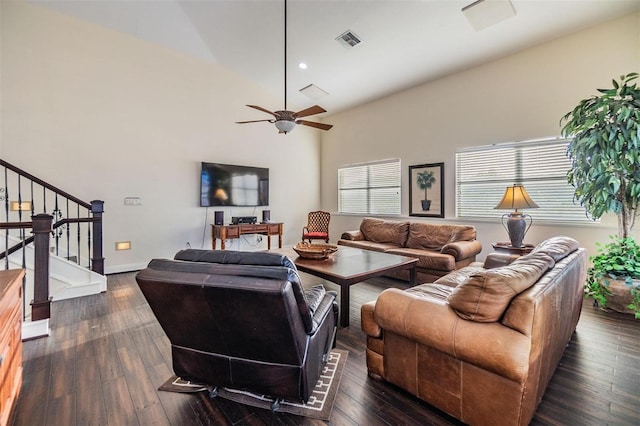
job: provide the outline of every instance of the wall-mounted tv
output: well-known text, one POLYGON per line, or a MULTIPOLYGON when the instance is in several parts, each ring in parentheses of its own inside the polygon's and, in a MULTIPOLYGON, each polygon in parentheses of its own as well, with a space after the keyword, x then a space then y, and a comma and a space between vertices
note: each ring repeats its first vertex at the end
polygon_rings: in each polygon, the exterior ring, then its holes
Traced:
POLYGON ((218 206, 269 206, 269 168, 263 168, 214 163, 201 162, 201 190, 200 203, 201 207, 218 206))

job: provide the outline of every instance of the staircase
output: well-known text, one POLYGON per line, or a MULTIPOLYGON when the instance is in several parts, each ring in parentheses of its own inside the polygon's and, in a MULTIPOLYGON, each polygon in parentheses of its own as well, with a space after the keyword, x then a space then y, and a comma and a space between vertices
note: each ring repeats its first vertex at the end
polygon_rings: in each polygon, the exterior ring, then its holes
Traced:
POLYGON ((50 302, 101 293, 107 291, 106 278, 103 274, 104 262, 102 255, 102 201, 85 202, 0 159, 0 171, 4 171, 4 185, 0 186, 0 225, 4 238, 0 238, 0 260, 4 260, 5 269, 25 268, 26 272, 23 282, 24 298, 22 340, 49 335, 50 302), (4 201, 4 212, 1 207, 4 201), (51 209, 50 215, 47 206, 51 209))

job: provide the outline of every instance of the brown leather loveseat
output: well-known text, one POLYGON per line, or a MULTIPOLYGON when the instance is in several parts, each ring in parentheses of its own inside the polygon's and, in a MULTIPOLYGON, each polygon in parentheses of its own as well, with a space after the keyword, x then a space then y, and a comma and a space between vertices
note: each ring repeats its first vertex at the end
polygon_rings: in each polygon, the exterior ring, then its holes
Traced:
MULTIPOLYGON (((404 256, 418 258, 416 270, 417 282, 430 282, 455 270, 474 262, 477 254, 481 253, 482 247, 480 242, 476 240, 476 232, 475 227, 468 225, 459 225, 437 224, 418 222, 407 222, 390 221, 373 218, 363 218, 359 230, 344 232, 337 244, 358 248, 382 252, 404 256)), ((397 278, 407 279, 409 274, 405 271, 392 275, 397 278)))
POLYGON ((196 250, 179 251, 173 260, 155 259, 136 275, 137 282, 155 315, 171 343, 173 368, 176 375, 184 379, 219 387, 247 390, 283 399, 307 401, 320 375, 330 350, 334 346, 338 312, 335 292, 325 291, 321 285, 304 291, 294 264, 287 257, 270 253, 196 250))
MULTIPOLYGON (((434 284, 423 284, 406 290, 388 289, 382 292, 375 302, 364 304, 361 309, 362 327, 367 336, 367 365, 370 376, 391 382, 466 423, 474 425, 528 425, 574 331, 581 311, 587 257, 585 249, 578 247, 577 241, 567 237, 554 237, 540 244, 530 254, 518 258, 509 264, 490 269, 494 256, 487 256, 484 266, 468 266, 439 279, 434 284)), ((505 259, 496 254, 497 261, 505 259)))

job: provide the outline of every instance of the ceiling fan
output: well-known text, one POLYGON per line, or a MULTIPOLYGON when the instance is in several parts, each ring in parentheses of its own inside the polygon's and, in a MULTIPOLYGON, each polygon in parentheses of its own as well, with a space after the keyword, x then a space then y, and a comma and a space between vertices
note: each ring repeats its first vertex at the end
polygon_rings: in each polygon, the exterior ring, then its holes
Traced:
POLYGON ((260 122, 269 122, 275 125, 280 133, 287 133, 292 131, 298 124, 316 128, 323 130, 328 130, 332 128, 332 125, 304 120, 299 119, 301 118, 325 112, 325 109, 317 105, 312 106, 297 112, 287 110, 287 0, 284 0, 284 109, 273 112, 259 106, 253 105, 246 106, 271 114, 274 118, 269 119, 235 122, 238 124, 242 124, 260 122))

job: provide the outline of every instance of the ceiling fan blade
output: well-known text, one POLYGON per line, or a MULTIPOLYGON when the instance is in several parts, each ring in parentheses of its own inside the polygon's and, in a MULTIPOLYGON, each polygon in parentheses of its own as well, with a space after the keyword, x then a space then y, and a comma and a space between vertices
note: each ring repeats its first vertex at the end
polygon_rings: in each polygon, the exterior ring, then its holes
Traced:
POLYGON ((297 120, 296 123, 316 128, 323 130, 327 130, 332 129, 333 125, 315 122, 308 121, 304 120, 297 120))
POLYGON ((263 120, 254 120, 246 121, 236 122, 236 124, 244 124, 248 123, 263 122, 273 122, 273 120, 269 119, 265 119, 263 120))
POLYGON ((296 113, 296 117, 304 117, 312 115, 322 113, 327 111, 321 107, 317 105, 315 105, 300 111, 296 113))
POLYGON ((259 110, 263 112, 265 112, 272 115, 277 118, 277 115, 273 112, 259 106, 253 105, 246 105, 249 107, 259 110))

